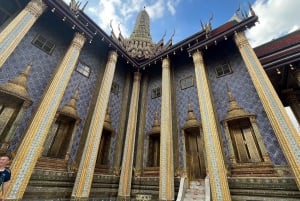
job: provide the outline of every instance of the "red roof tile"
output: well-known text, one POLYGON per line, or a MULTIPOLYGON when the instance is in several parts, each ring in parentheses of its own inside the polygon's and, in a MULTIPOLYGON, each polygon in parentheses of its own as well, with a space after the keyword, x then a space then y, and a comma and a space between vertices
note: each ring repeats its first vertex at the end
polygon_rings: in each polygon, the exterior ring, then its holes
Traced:
POLYGON ((300 42, 300 30, 298 30, 296 31, 291 33, 275 40, 273 40, 267 43, 255 48, 254 49, 258 57, 263 57, 261 56, 267 55, 280 50, 289 47, 287 46, 291 46, 300 42))

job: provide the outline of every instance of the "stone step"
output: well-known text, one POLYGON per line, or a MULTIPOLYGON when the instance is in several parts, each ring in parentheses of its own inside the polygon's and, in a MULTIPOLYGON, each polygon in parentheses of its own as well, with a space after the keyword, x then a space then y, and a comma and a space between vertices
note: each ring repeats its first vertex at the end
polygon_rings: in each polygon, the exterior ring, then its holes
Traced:
POLYGON ((190 181, 189 186, 186 190, 184 198, 184 201, 205 201, 205 184, 204 180, 197 180, 195 181, 190 181))

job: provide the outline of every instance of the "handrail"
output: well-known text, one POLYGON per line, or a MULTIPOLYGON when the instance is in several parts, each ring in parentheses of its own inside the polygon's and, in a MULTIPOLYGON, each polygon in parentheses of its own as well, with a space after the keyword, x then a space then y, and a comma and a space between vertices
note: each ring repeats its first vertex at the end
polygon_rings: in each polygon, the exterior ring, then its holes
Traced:
POLYGON ((210 188, 209 177, 208 174, 205 178, 205 201, 211 201, 211 195, 210 188))
POLYGON ((186 177, 182 177, 181 176, 179 189, 176 201, 183 201, 185 195, 186 189, 186 183, 187 181, 186 177))

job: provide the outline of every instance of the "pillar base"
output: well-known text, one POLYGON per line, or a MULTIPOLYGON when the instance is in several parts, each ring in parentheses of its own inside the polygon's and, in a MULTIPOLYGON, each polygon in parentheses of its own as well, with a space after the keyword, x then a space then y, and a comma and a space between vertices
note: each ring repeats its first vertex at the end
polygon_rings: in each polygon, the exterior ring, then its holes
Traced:
POLYGON ((130 201, 130 196, 119 196, 118 194, 117 201, 130 201))
POLYGON ((89 201, 89 198, 85 197, 79 197, 81 198, 77 197, 73 197, 69 200, 72 201, 89 201))
POLYGON ((267 177, 275 177, 277 176, 272 163, 270 162, 258 162, 256 163, 242 163, 232 164, 231 167, 231 176, 233 177, 237 176, 244 177, 262 177, 260 176, 267 177))

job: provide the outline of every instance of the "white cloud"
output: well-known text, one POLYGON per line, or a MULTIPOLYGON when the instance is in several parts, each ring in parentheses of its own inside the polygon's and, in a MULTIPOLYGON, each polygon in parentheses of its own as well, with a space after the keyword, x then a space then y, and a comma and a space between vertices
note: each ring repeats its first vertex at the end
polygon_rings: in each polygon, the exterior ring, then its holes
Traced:
POLYGON ((175 15, 176 11, 176 7, 179 3, 180 1, 179 0, 175 1, 174 0, 170 0, 167 2, 167 6, 168 10, 171 14, 171 15, 175 15))
POLYGON ((110 20, 119 21, 120 19, 116 12, 118 12, 116 10, 117 6, 121 4, 120 0, 105 0, 103 1, 99 1, 98 4, 95 4, 95 7, 88 7, 88 12, 90 12, 91 16, 95 17, 93 20, 101 27, 104 29, 109 30, 110 28, 110 20))
POLYGON ((66 3, 69 4, 71 0, 62 0, 66 3))
MULTIPOLYGON (((117 36, 119 33, 118 25, 119 25, 123 35, 128 38, 132 30, 138 13, 145 8, 150 17, 152 23, 153 22, 163 18, 170 14, 174 16, 176 12, 176 8, 181 0, 175 0, 171 1, 159 0, 154 1, 152 0, 94 0, 89 2, 85 10, 86 14, 102 28, 106 33, 110 34, 111 30, 110 26, 110 22, 112 19, 112 26, 114 31, 117 36)), ((71 0, 63 0, 68 4, 71 0)))
POLYGON ((300 14, 299 10, 300 6, 300 0, 255 0, 257 1, 253 4, 253 8, 259 18, 259 23, 257 23, 255 27, 251 28, 247 33, 247 36, 252 46, 255 47, 259 45, 277 38, 300 28, 300 14))
POLYGON ((146 7, 146 11, 147 11, 152 21, 153 20, 162 18, 164 14, 165 8, 163 0, 159 0, 154 4, 146 7))

